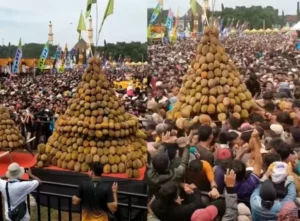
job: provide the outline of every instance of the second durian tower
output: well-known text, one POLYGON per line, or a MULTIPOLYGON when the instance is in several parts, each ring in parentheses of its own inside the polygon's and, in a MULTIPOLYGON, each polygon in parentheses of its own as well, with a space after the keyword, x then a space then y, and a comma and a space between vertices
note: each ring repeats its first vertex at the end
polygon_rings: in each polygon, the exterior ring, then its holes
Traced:
POLYGON ((100 162, 104 164, 104 173, 126 173, 128 178, 134 177, 135 178, 139 177, 139 169, 146 164, 147 143, 141 138, 137 118, 130 114, 125 112, 124 108, 120 103, 111 84, 107 79, 100 66, 102 63, 101 59, 90 58, 88 67, 82 77, 82 81, 78 85, 76 92, 68 103, 68 107, 64 115, 59 117, 55 125, 55 130, 53 134, 49 139, 46 145, 39 145, 38 152, 39 152, 37 166, 42 167, 51 164, 66 169, 73 170, 79 172, 88 172, 88 163, 95 162, 100 162))
POLYGON ((224 47, 220 45, 219 38, 218 40, 219 33, 216 28, 206 27, 200 42, 196 50, 196 58, 191 62, 191 66, 184 77, 182 86, 179 93, 177 102, 174 106, 172 111, 168 113, 168 117, 172 119, 188 119, 197 118, 202 115, 209 115, 213 120, 224 121, 228 116, 228 112, 232 113, 237 118, 247 118, 250 110, 253 105, 252 96, 245 84, 241 81, 239 72, 229 58, 225 51, 224 47))

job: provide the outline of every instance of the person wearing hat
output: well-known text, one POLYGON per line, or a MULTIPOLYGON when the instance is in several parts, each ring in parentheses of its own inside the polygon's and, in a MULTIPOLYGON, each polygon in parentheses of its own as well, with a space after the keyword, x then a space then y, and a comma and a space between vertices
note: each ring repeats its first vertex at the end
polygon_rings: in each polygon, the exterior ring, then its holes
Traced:
POLYGON ((289 201, 294 201, 296 194, 296 190, 292 173, 292 166, 290 162, 287 167, 287 175, 288 175, 286 184, 287 188, 287 195, 283 199, 279 201, 278 198, 276 189, 273 183, 269 178, 271 176, 277 180, 282 177, 282 173, 278 173, 277 175, 273 176, 272 175, 274 169, 274 165, 270 165, 268 169, 263 178, 264 181, 259 186, 252 194, 250 200, 253 221, 262 221, 277 220, 277 215, 280 211, 284 204, 289 201))
MULTIPOLYGON (((12 220, 9 216, 9 211, 16 208, 20 208, 25 204, 26 211, 22 210, 24 212, 23 216, 21 220, 24 221, 29 221, 30 217, 29 213, 27 209, 27 195, 31 193, 41 184, 41 180, 37 177, 32 174, 30 169, 28 169, 27 173, 32 180, 28 181, 24 181, 20 182, 20 178, 21 179, 25 173, 25 169, 17 163, 11 163, 8 167, 6 174, 3 178, 7 178, 7 181, 0 179, 0 189, 1 193, 5 200, 5 220, 12 220), (7 196, 6 188, 7 188, 8 194, 7 196), (7 202, 9 197, 9 203, 7 202)), ((21 213, 20 211, 20 216, 22 216, 21 213)))

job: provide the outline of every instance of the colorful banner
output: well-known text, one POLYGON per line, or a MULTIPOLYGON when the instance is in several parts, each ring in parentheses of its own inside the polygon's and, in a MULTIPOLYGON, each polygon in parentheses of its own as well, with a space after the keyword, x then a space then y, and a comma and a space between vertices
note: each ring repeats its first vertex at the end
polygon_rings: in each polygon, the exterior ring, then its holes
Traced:
POLYGON ((20 38, 19 43, 15 56, 12 68, 12 74, 15 74, 19 72, 19 68, 20 62, 22 58, 22 45, 21 40, 20 38))
POLYGON ((57 60, 60 58, 61 54, 61 48, 58 44, 55 54, 54 59, 57 60))
POLYGON ((48 40, 46 44, 47 45, 45 45, 40 57, 37 68, 41 70, 45 69, 44 68, 44 64, 49 52, 49 45, 48 40))
POLYGON ((166 22, 166 28, 169 30, 171 30, 173 25, 173 17, 174 17, 173 13, 171 9, 169 9, 168 16, 166 22))
POLYGON ((161 10, 161 7, 159 3, 158 3, 155 9, 154 10, 149 23, 151 24, 155 23, 154 22, 157 18, 161 10))

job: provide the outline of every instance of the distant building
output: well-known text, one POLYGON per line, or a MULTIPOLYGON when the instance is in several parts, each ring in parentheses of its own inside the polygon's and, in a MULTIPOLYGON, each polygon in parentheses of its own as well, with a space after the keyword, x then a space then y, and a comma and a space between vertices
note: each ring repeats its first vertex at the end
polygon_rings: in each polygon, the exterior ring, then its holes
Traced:
POLYGON ((88 34, 88 45, 90 46, 94 45, 93 38, 93 29, 92 22, 92 18, 90 15, 89 20, 89 26, 87 34, 88 34))
POLYGON ((291 26, 295 25, 298 21, 298 16, 296 15, 285 15, 284 17, 284 21, 285 23, 289 23, 290 27, 291 26))
POLYGON ((53 45, 53 39, 52 24, 50 20, 49 26, 48 41, 50 45, 53 45))

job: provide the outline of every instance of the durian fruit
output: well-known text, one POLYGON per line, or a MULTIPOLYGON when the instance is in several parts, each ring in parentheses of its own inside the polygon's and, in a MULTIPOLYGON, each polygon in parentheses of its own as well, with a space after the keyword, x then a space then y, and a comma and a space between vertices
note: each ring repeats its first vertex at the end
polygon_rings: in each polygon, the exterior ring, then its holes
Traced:
POLYGON ((9 151, 15 149, 21 148, 25 143, 25 139, 15 125, 13 120, 10 117, 9 111, 4 107, 0 107, 0 150, 3 151, 9 151))
POLYGON ((196 50, 196 56, 195 60, 191 61, 191 65, 183 79, 183 83, 178 96, 178 101, 174 104, 174 108, 167 115, 171 120, 182 119, 194 119, 191 123, 195 123, 195 117, 199 117, 200 123, 203 118, 201 115, 209 115, 213 121, 224 121, 228 116, 228 112, 240 118, 247 118, 253 106, 252 96, 245 85, 240 78, 239 72, 231 61, 226 53, 224 48, 220 43, 218 38, 219 33, 217 28, 211 27, 205 27, 204 33, 196 50))
MULTIPOLYGON (((65 169, 73 170, 79 172, 87 172, 89 168, 89 164, 93 162, 101 162, 104 166, 104 173, 125 173, 129 170, 136 170, 146 165, 147 142, 144 140, 146 136, 138 127, 138 119, 134 116, 126 112, 116 95, 112 83, 108 81, 105 74, 100 67, 102 60, 93 58, 89 58, 89 64, 71 100, 68 101, 68 107, 64 115, 60 116, 55 123, 55 129, 53 134, 45 145, 38 147, 41 162, 43 163, 36 165, 40 167, 45 166, 45 162, 52 164, 65 169), (49 157, 41 157, 45 152, 49 157), (131 163, 127 164, 128 161, 136 162, 135 164, 131 163)), ((133 172, 130 177, 136 178, 137 172, 133 172)))

